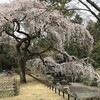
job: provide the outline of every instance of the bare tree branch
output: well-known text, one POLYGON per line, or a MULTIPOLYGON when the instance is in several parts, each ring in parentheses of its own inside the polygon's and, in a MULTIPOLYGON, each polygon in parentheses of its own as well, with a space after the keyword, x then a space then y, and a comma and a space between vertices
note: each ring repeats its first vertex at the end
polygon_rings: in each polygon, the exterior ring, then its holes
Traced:
POLYGON ((100 17, 99 19, 98 15, 94 14, 96 13, 90 9, 90 7, 81 0, 78 0, 81 2, 92 14, 93 15, 97 18, 100 23, 100 17))
POLYGON ((7 20, 5 21, 9 21, 9 19, 5 17, 3 18, 7 20))
POLYGON ((24 20, 27 16, 27 13, 20 21, 20 22, 24 20))
POLYGON ((51 46, 42 51, 38 52, 31 53, 30 51, 31 55, 29 56, 35 55, 39 55, 44 53, 52 48, 51 46))
POLYGON ((62 51, 58 49, 53 47, 53 51, 54 50, 62 54, 63 55, 64 55, 70 60, 72 60, 72 57, 66 52, 62 52, 62 51))
POLYGON ((12 37, 13 37, 18 43, 21 38, 17 37, 13 34, 9 33, 10 32, 5 31, 5 33, 12 37))
POLYGON ((45 62, 41 55, 38 55, 40 58, 44 66, 46 66, 45 62))
POLYGON ((90 4, 94 7, 94 8, 100 12, 100 8, 97 4, 96 6, 96 3, 90 0, 85 0, 90 4))
POLYGON ((71 10, 79 10, 90 11, 87 9, 77 8, 73 8, 71 9, 67 9, 68 11, 71 10))
POLYGON ((20 33, 24 35, 25 35, 25 36, 30 38, 30 36, 26 33, 20 30, 20 22, 18 22, 16 18, 15 20, 14 18, 13 23, 14 21, 17 25, 16 31, 19 33, 20 33))

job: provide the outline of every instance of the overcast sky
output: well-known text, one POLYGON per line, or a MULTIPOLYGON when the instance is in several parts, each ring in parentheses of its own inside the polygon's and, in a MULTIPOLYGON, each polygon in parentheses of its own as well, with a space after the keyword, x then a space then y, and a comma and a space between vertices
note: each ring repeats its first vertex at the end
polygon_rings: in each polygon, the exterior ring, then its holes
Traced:
POLYGON ((9 2, 9 0, 0 0, 0 4, 1 3, 9 2))

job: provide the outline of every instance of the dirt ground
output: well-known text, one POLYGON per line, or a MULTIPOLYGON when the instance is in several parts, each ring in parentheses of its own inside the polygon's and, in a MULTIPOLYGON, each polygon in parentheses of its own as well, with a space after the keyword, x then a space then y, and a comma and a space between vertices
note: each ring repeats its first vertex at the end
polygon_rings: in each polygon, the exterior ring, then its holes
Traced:
MULTIPOLYGON (((20 86, 20 92, 18 96, 6 98, 1 98, 0 100, 67 100, 67 96, 66 94, 66 98, 61 97, 63 96, 59 96, 59 95, 54 93, 54 91, 52 91, 47 88, 43 85, 35 80, 34 80, 30 77, 28 76, 27 78, 28 82, 27 83, 20 86)), ((17 78, 18 79, 19 79, 18 75, 17 78)))

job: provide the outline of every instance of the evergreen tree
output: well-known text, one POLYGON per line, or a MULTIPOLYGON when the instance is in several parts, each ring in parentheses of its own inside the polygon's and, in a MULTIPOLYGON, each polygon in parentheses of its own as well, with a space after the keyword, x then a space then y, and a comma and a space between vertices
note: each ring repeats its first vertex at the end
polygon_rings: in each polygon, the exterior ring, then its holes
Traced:
MULTIPOLYGON (((97 22, 94 22, 90 20, 88 24, 87 28, 93 36, 94 38, 94 45, 93 50, 91 54, 91 58, 93 59, 93 62, 92 62, 95 68, 100 67, 100 23, 98 19, 97 22)), ((100 16, 100 13, 97 15, 100 16)))

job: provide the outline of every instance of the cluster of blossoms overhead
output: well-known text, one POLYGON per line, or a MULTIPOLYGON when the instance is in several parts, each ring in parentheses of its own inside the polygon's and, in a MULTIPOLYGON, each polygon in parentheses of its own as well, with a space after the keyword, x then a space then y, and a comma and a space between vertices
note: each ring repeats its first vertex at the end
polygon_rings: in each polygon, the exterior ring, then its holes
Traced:
POLYGON ((91 51, 93 44, 93 38, 87 30, 81 25, 76 24, 71 22, 64 17, 58 10, 54 10, 54 7, 49 3, 44 1, 36 0, 24 0, 18 1, 20 0, 15 0, 10 3, 11 4, 6 4, 0 5, 0 26, 1 30, 0 31, 2 31, 4 26, 6 25, 10 25, 11 30, 13 26, 13 22, 16 18, 17 21, 21 21, 25 16, 25 18, 20 24, 24 30, 28 34, 31 36, 32 35, 34 35, 36 30, 41 30, 41 35, 44 31, 45 32, 49 34, 53 34, 57 39, 57 43, 54 44, 60 49, 63 50, 63 46, 64 46, 65 39, 67 39, 68 43, 72 41, 78 42, 81 45, 86 45, 89 50, 91 51))

